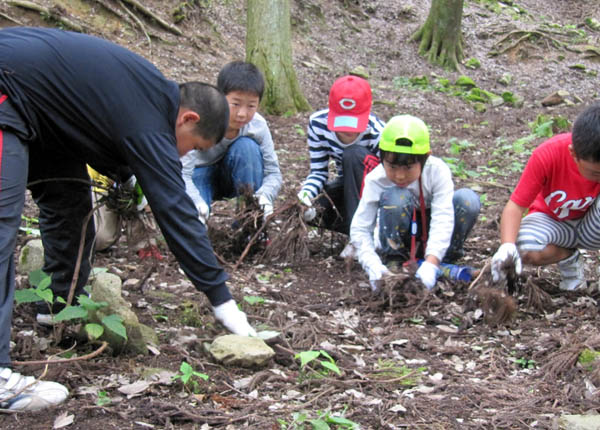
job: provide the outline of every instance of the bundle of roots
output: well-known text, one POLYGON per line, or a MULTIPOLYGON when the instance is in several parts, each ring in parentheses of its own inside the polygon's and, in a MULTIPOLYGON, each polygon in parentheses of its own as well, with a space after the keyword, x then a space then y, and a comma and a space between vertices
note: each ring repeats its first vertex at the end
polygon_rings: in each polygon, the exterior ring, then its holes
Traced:
POLYGON ((297 201, 295 197, 287 200, 284 204, 279 207, 274 215, 277 215, 280 222, 276 228, 276 233, 270 236, 270 242, 260 258, 265 261, 286 261, 303 262, 309 259, 310 254, 308 246, 308 234, 309 228, 304 219, 304 211, 307 209, 297 201))

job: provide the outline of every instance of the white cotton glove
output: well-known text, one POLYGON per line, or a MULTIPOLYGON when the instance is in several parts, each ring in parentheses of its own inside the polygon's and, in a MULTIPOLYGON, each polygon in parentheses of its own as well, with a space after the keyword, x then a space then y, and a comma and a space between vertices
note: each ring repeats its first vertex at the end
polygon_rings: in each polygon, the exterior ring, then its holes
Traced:
POLYGON ((416 278, 420 279, 424 286, 429 290, 430 290, 436 285, 437 279, 441 272, 438 266, 434 264, 427 261, 423 261, 419 267, 415 275, 416 278))
POLYGON ((379 289, 382 279, 392 273, 389 270, 384 264, 378 263, 379 264, 374 264, 368 267, 366 271, 369 277, 369 281, 372 291, 376 291, 379 289))
POLYGON ((206 223, 208 220, 210 213, 210 209, 206 203, 201 197, 199 201, 196 205, 197 210, 199 215, 199 219, 202 223, 206 225, 206 223))
POLYGON ((313 220, 316 216, 316 210, 313 206, 308 191, 302 190, 298 194, 298 198, 301 203, 308 208, 304 213, 304 217, 305 221, 309 222, 313 220))
POLYGON ((228 329, 231 333, 241 336, 257 336, 256 331, 250 325, 247 320, 246 314, 238 308, 235 301, 232 299, 224 303, 213 308, 215 318, 228 329))
POLYGON ((266 220, 273 212, 273 205, 270 199, 266 196, 262 194, 256 194, 255 196, 257 199, 260 207, 263 212, 263 220, 266 221, 266 220))
POLYGON ((492 258, 491 269, 493 282, 497 282, 506 279, 507 274, 506 273, 502 266, 508 261, 512 261, 517 275, 521 274, 522 270, 522 263, 516 244, 507 242, 502 244, 498 249, 492 258))
POLYGON ((140 186, 137 181, 136 175, 133 175, 123 184, 125 189, 131 191, 135 191, 135 199, 136 209, 141 212, 148 204, 147 200, 140 186))

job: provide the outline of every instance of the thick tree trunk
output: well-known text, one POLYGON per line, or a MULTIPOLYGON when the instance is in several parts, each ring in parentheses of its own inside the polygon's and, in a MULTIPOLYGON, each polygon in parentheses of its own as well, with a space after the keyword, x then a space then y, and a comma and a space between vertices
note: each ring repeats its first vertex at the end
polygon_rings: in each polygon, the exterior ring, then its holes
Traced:
POLYGON ((265 92, 261 104, 264 111, 273 114, 294 113, 300 111, 307 111, 311 109, 299 86, 292 61, 290 7, 289 0, 248 0, 247 9, 246 60, 256 65, 264 74, 266 85, 265 92))
POLYGON ((463 0, 432 0, 428 17, 425 23, 412 35, 411 40, 420 42, 419 47, 419 54, 426 57, 431 63, 440 65, 454 70, 458 70, 458 64, 462 61, 463 57, 461 25, 463 6, 463 0))

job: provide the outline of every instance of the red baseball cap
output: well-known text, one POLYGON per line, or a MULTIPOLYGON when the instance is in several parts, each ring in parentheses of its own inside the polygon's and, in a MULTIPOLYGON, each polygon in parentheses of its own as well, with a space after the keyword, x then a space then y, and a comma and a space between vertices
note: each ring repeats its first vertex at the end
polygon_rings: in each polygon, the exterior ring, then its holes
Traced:
POLYGON ((372 102, 372 96, 370 84, 365 79, 352 75, 348 75, 337 79, 331 87, 329 95, 329 110, 327 128, 332 131, 345 132, 362 132, 366 130, 372 102))

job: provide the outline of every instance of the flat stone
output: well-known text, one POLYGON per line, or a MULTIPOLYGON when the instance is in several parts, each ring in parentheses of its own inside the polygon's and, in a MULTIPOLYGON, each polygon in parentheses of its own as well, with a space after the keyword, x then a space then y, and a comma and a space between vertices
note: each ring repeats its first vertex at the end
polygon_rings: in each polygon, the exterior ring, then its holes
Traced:
POLYGON ((240 336, 231 334, 216 338, 210 346, 209 351, 215 360, 224 364, 245 367, 258 367, 263 366, 276 354, 261 338, 240 336))

